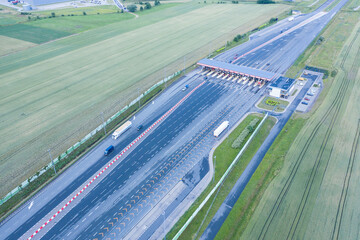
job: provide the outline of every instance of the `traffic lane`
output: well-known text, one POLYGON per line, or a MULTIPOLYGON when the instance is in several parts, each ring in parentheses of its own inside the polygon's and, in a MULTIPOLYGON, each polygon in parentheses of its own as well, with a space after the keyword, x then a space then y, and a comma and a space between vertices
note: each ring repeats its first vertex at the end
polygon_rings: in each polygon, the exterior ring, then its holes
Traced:
MULTIPOLYGON (((71 193, 76 189, 87 179, 97 171, 104 165, 114 156, 118 153, 125 147, 135 138, 140 134, 133 128, 126 132, 116 141, 112 143, 115 147, 115 151, 109 156, 105 157, 101 154, 99 159, 87 169, 83 173, 67 186, 62 184, 62 190, 57 194, 50 198, 48 202, 33 215, 22 224, 17 227, 16 230, 7 236, 2 236, 6 239, 17 239, 40 220, 51 210, 55 207, 61 202, 71 193)), ((167 106, 180 99, 186 94, 177 89, 178 92, 175 93, 173 99, 165 103, 163 109, 160 109, 147 118, 146 122, 143 122, 144 126, 148 126, 150 125, 166 112, 167 106)), ((103 152, 105 148, 102 143, 97 146, 91 152, 85 155, 79 162, 85 159, 93 158, 95 157, 93 153, 103 152)), ((60 174, 63 176, 69 173, 69 169, 60 174)), ((141 115, 143 110, 147 108, 147 106, 137 114, 141 115)), ((104 142, 112 138, 110 135, 104 142)), ((38 197, 40 195, 36 195, 31 200, 38 197)), ((13 215, 9 217, 17 217, 13 215)), ((38 194, 42 194, 44 190, 43 191, 38 194)), ((4 226, 2 223, 2 227, 4 226)))
MULTIPOLYGON (((145 196, 146 192, 152 191, 151 190, 151 188, 148 188, 145 192, 143 191, 142 191, 145 196)), ((130 200, 135 202, 135 200, 131 200, 131 199, 133 197, 134 197, 133 195, 132 197, 128 199, 127 200, 126 202, 130 202, 128 201, 130 200)), ((115 212, 111 211, 110 210, 109 217, 115 212)), ((187 120, 185 116, 182 120, 181 118, 180 121, 182 121, 187 120)), ((178 155, 179 154, 181 155, 178 151, 173 154, 173 155, 176 154, 178 155)), ((176 166, 174 165, 178 162, 175 162, 171 165, 174 166, 176 166)), ((146 183, 140 183, 139 185, 143 184, 143 185, 146 183)), ((127 207, 127 212, 130 211, 127 207)), ((87 236, 82 236, 82 238, 84 238, 87 236)), ((157 173, 157 171, 153 174, 153 175, 157 173)), ((149 179, 145 182, 147 183, 149 180, 149 179)), ((124 212, 124 218, 126 217, 124 212)), ((178 128, 182 128, 184 127, 180 127, 178 128)), ((131 220, 134 222, 132 218, 131 220)), ((192 111, 193 113, 193 110, 189 110, 192 111)), ((131 194, 127 195, 130 196, 131 194)), ((172 156, 169 157, 172 158, 172 156)), ((171 169, 171 167, 168 168, 171 169)), ((210 100, 209 98, 208 101, 210 100)), ((163 165, 165 165, 164 163, 163 165)), ((170 171, 169 169, 168 171, 170 171)), ((160 180, 159 178, 158 180, 160 180)), ((140 209, 139 211, 141 211, 140 209)), ((211 101, 210 102, 211 104, 211 101)), ((135 189, 134 190, 135 192, 135 189)), ((136 194, 133 194, 134 195, 136 194)))
POLYGON ((311 78, 297 96, 287 109, 284 114, 276 114, 278 121, 271 130, 269 134, 247 166, 244 171, 236 182, 234 186, 218 210, 205 230, 200 239, 214 239, 216 235, 222 226, 233 207, 255 171, 274 141, 285 125, 306 93, 313 83, 316 78, 311 78))
MULTIPOLYGON (((153 235, 155 231, 161 227, 163 227, 166 229, 167 226, 163 226, 164 222, 166 223, 166 216, 169 216, 178 206, 191 192, 194 187, 199 184, 202 178, 208 173, 209 169, 209 163, 207 157, 202 157, 202 160, 197 163, 183 178, 183 182, 188 186, 182 191, 174 201, 173 200, 165 210, 164 208, 164 214, 157 217, 140 237, 139 240, 145 240, 149 239, 153 235)), ((207 154, 204 150, 204 155, 208 155, 207 154)), ((171 224, 173 223, 168 223, 171 224)))
MULTIPOLYGON (((149 136, 147 140, 147 138, 140 144, 147 144, 143 142, 149 141, 148 142, 156 143, 155 138, 158 138, 158 135, 151 134, 149 136), (152 135, 154 136, 152 137, 150 137, 152 135)), ((153 133, 159 132, 162 127, 161 126, 166 123, 168 122, 171 123, 172 121, 168 119, 167 118, 165 122, 159 125, 159 131, 157 128, 156 131, 153 133)), ((128 163, 129 159, 132 157, 130 156, 127 157, 128 160, 125 162, 119 165, 118 164, 118 168, 121 168, 128 163)), ((216 92, 218 92, 218 90, 216 88, 215 91, 208 93, 205 92, 205 94, 210 94, 208 95, 212 96, 216 97, 216 92)), ((200 102, 200 104, 206 101, 206 98, 201 95, 200 93, 200 100, 202 100, 202 102, 200 102)), ((103 197, 97 200, 97 201, 101 201, 105 198, 106 198, 108 194, 104 193, 103 192, 104 196, 103 197)), ((150 155, 154 153, 153 152, 151 151, 146 154, 150 155)), ((176 116, 172 114, 168 117, 173 117, 176 116)), ((181 121, 183 121, 183 119, 178 117, 177 118, 181 121)), ((149 146, 150 149, 154 147, 153 146, 149 146)), ((132 167, 136 168, 138 166, 132 166, 132 167)), ((130 172, 126 172, 127 174, 128 176, 130 172)), ((113 188, 117 185, 113 185, 112 188, 113 188)), ((178 108, 180 108, 184 105, 180 105, 180 107, 178 108)), ((133 153, 134 154, 138 153, 137 152, 137 151, 133 153)), ((98 191, 93 191, 97 193, 98 195, 98 191)), ((174 113, 178 111, 178 109, 177 109, 174 113)), ((127 177, 125 174, 123 177, 127 177)), ((113 191, 113 189, 108 190, 111 191, 113 191)), ((108 183, 106 184, 112 184, 110 183, 112 182, 108 183)), ((179 129, 177 128, 177 130, 181 130, 179 129)), ((192 99, 191 101, 188 102, 192 102, 192 99)), ((185 103, 187 102, 186 100, 185 103)))
MULTIPOLYGON (((82 184, 93 175, 102 167, 113 157, 115 156, 135 138, 140 134, 134 131, 132 134, 128 134, 126 139, 122 141, 115 144, 116 150, 108 156, 101 155, 98 161, 93 164, 77 178, 73 182, 67 186, 56 195, 48 201, 46 205, 30 217, 26 222, 19 226, 18 226, 16 230, 6 237, 3 238, 8 239, 18 239, 28 230, 44 217, 47 213, 53 209, 61 202, 73 192, 82 184)), ((103 152, 105 148, 103 146, 99 146, 93 151, 98 151, 103 152)), ((60 175, 66 175, 68 170, 66 170, 60 175)), ((88 158, 92 157, 91 154, 84 158, 88 158)))

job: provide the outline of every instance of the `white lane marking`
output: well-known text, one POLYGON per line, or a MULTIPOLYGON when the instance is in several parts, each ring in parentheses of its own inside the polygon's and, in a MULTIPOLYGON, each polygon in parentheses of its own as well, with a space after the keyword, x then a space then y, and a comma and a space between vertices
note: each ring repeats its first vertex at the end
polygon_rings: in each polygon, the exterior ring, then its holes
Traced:
POLYGON ((33 205, 34 201, 32 201, 29 206, 28 209, 30 210, 33 205))

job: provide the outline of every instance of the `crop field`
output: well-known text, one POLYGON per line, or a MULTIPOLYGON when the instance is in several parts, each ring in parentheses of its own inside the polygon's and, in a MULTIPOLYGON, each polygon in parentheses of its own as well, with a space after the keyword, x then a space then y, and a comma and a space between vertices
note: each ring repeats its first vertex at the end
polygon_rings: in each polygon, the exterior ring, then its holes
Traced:
MULTIPOLYGON (((360 97, 360 23, 356 20, 336 60, 334 65, 339 71, 334 79, 322 104, 308 120, 296 138, 285 158, 284 167, 265 192, 254 214, 244 232, 241 239, 359 239, 359 222, 360 208, 358 202, 360 195, 358 184, 360 177, 360 109, 358 105, 360 97)), ((354 13, 359 19, 360 13, 354 13)))
POLYGON ((13 38, 8 37, 0 35, 0 56, 8 54, 14 52, 22 50, 35 46, 36 44, 29 42, 20 40, 13 38))
POLYGON ((163 77, 183 68, 184 58, 186 67, 208 54, 210 50, 217 48, 238 33, 246 32, 265 22, 288 8, 288 6, 280 5, 263 6, 250 4, 234 4, 212 5, 190 3, 179 5, 132 19, 119 22, 35 47, 0 58, 0 79, 0 101, 1 111, 0 134, 4 140, 0 150, 0 182, 8 184, 0 186, 1 196, 35 173, 49 161, 47 149, 51 148, 54 158, 102 122, 100 115, 103 110, 106 119, 137 96, 137 88, 141 93, 163 77))

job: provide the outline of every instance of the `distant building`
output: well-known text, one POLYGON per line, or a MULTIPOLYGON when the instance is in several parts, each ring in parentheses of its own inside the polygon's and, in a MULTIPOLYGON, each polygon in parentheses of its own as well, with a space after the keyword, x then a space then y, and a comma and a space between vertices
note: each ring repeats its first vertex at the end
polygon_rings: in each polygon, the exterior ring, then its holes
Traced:
POLYGON ((300 15, 301 13, 301 11, 299 10, 292 10, 292 14, 295 15, 300 15))
POLYGON ((286 98, 291 94, 291 93, 294 88, 295 79, 287 78, 281 76, 276 79, 272 81, 272 82, 268 88, 269 92, 269 95, 274 97, 281 98, 279 97, 286 98))
POLYGON ((57 3, 70 1, 68 0, 27 0, 26 2, 32 5, 33 6, 44 5, 57 3))

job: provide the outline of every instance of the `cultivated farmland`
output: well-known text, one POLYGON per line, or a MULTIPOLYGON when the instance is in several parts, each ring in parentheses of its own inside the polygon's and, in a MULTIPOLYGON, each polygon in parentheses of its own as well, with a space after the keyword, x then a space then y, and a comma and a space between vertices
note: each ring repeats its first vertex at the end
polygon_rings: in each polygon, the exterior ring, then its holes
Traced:
POLYGON ((205 56, 212 50, 222 45, 236 34, 248 31, 265 22, 288 8, 288 6, 278 5, 233 4, 211 5, 188 3, 169 8, 132 19, 112 24, 63 39, 38 46, 0 58, 0 102, 1 112, 0 133, 3 140, 0 151, 0 159, 1 183, 0 192, 2 196, 38 170, 48 162, 47 149, 51 148, 54 158, 95 127, 101 123, 100 115, 103 110, 105 118, 117 111, 137 95, 137 87, 142 92, 161 79, 165 74, 169 75, 183 67, 184 55, 186 59, 186 66, 205 56))
MULTIPOLYGON (((266 191, 246 229, 242 237, 244 239, 358 239, 360 209, 358 205, 360 194, 358 184, 360 176, 360 109, 358 105, 360 98, 360 24, 357 20, 337 60, 335 66, 339 71, 332 84, 322 104, 307 122, 295 140, 286 157, 284 167, 266 191)), ((351 13, 356 15, 355 20, 359 17, 359 13, 351 13)))

